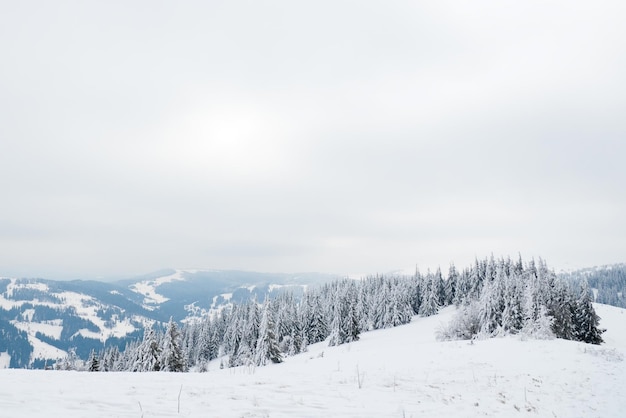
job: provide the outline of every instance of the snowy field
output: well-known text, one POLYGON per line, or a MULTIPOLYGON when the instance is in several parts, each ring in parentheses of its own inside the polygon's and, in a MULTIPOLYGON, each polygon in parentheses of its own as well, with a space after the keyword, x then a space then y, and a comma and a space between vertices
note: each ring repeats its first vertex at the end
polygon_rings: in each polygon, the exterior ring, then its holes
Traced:
POLYGON ((516 337, 477 341, 437 342, 434 335, 437 327, 451 318, 454 308, 448 308, 435 317, 414 319, 410 325, 362 334, 360 342, 331 348, 318 344, 310 347, 307 353, 286 359, 285 363, 259 368, 219 369, 217 364, 207 373, 102 373, 12 370, 0 370, 0 417, 377 417, 465 417, 469 416, 610 417, 626 417, 626 310, 596 304, 597 313, 602 317, 601 326, 609 329, 604 335, 606 343, 599 346, 561 340, 523 341, 516 337))

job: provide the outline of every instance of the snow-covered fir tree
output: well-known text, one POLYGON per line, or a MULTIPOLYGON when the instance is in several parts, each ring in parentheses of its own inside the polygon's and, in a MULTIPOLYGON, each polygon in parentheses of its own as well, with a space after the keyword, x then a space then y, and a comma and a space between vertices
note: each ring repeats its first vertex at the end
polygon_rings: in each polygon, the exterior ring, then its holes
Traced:
POLYGON ((586 281, 581 286, 579 296, 575 306, 573 322, 573 334, 576 340, 594 344, 601 344, 603 341, 601 334, 605 331, 599 328, 599 317, 594 310, 592 303, 592 295, 586 281))
POLYGON ((428 272, 421 286, 421 300, 419 314, 422 316, 429 316, 437 314, 439 309, 440 291, 439 292, 440 282, 436 274, 428 272))
POLYGON ((130 371, 142 372, 147 371, 157 371, 161 370, 160 358, 161 346, 159 339, 159 337, 151 325, 145 328, 143 340, 134 353, 131 359, 130 371))
POLYGON ((162 339, 160 351, 160 360, 159 358, 160 370, 168 372, 183 372, 186 368, 186 364, 181 346, 180 337, 180 333, 176 324, 171 317, 170 317, 165 334, 162 339))
POLYGON ((270 304, 266 304, 262 314, 254 356, 254 365, 261 366, 271 363, 278 363, 282 362, 282 356, 278 347, 278 344, 274 329, 275 329, 275 325, 273 317, 273 313, 270 304))
POLYGON ((88 365, 88 371, 91 372, 95 372, 100 371, 101 364, 97 353, 92 349, 87 363, 88 365))

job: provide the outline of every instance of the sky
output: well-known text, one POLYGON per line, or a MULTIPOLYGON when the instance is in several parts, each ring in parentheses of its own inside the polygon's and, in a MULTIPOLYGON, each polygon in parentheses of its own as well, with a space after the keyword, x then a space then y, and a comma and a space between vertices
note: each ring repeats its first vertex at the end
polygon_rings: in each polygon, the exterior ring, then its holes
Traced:
POLYGON ((233 269, 272 272, 382 273, 399 269, 463 266, 491 254, 544 258, 555 271, 626 261, 626 4, 622 1, 345 1, 60 1, 0 2, 0 276, 39 277, 58 279, 130 277, 163 268, 233 269))

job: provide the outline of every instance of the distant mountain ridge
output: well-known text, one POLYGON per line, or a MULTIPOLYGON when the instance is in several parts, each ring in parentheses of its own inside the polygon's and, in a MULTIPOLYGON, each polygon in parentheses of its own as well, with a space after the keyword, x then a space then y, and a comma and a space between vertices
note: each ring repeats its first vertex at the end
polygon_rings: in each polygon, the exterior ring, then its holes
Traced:
POLYGON ((302 293, 306 287, 318 285, 338 278, 328 274, 311 273, 295 274, 208 270, 179 270, 167 269, 134 278, 110 283, 90 280, 57 281, 41 279, 0 278, 0 354, 4 353, 0 367, 22 368, 27 367, 40 368, 73 350, 78 357, 86 358, 91 350, 100 350, 105 346, 116 345, 121 349, 130 341, 142 336, 144 327, 148 323, 165 323, 170 317, 180 322, 218 310, 232 303, 255 298, 261 302, 268 296, 287 290, 297 295, 302 293))

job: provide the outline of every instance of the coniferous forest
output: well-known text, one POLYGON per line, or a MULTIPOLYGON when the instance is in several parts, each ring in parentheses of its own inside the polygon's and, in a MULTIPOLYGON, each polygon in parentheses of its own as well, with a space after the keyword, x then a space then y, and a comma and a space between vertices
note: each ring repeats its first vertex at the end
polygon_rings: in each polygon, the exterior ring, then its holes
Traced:
POLYGON ((561 274, 560 276, 571 281, 587 281, 590 288, 595 289, 595 302, 623 308, 626 308, 626 264, 617 264, 615 265, 589 268, 561 274))
POLYGON ((416 273, 412 276, 373 276, 358 280, 343 279, 309 290, 299 299, 288 292, 259 304, 255 300, 225 308, 220 313, 187 323, 181 328, 172 320, 162 329, 148 325, 142 340, 129 343, 122 352, 114 346, 98 353, 92 352, 86 366, 77 366, 78 361, 72 356, 58 362, 56 368, 63 369, 81 368, 91 371, 206 371, 209 362, 220 358, 220 367, 257 366, 280 362, 286 357, 306 351, 308 345, 325 341, 331 346, 357 341, 362 332, 398 326, 410 322, 414 315, 429 316, 450 305, 456 305, 458 309, 454 320, 440 329, 437 337, 441 339, 465 339, 486 338, 516 334, 529 338, 559 338, 597 344, 603 343, 598 317, 592 305, 593 296, 585 280, 575 285, 560 278, 541 260, 524 263, 521 258, 477 259, 473 265, 460 271, 452 264, 445 275, 438 269, 434 272, 416 273))

